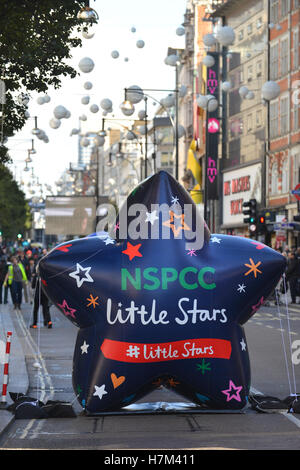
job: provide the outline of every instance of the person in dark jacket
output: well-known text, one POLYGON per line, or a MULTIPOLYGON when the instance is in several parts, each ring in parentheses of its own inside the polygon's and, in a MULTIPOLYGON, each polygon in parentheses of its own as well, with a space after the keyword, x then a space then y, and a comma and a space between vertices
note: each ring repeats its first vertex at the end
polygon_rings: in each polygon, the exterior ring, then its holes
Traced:
POLYGON ((40 305, 42 306, 42 311, 44 319, 44 326, 48 326, 48 329, 52 328, 52 323, 50 313, 49 302, 48 298, 41 287, 40 280, 36 271, 36 265, 31 275, 31 279, 32 287, 34 291, 33 317, 33 323, 29 326, 32 328, 37 328, 38 317, 38 313, 40 305))
MULTIPOLYGON (((2 256, 2 257, 0 261, 0 304, 2 304, 2 290, 3 286, 6 276, 8 269, 8 267, 5 256, 2 256)), ((3 299, 4 303, 7 303, 7 294, 8 288, 6 287, 4 287, 4 297, 3 299)))
POLYGON ((299 261, 296 256, 294 252, 289 252, 287 260, 288 260, 286 275, 286 278, 289 284, 292 301, 291 303, 296 303, 296 298, 298 294, 297 289, 297 284, 299 272, 299 261))

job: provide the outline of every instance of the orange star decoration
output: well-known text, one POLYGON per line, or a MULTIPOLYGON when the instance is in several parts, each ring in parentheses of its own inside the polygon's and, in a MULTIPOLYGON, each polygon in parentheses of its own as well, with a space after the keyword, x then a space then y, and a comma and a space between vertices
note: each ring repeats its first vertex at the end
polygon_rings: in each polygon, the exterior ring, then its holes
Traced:
POLYGON ((249 257, 250 263, 250 264, 245 263, 245 267, 246 266, 250 268, 244 275, 246 276, 252 272, 253 272, 255 278, 257 277, 257 273, 263 273, 258 268, 261 264, 260 260, 256 265, 254 262, 251 257, 250 259, 249 257))
POLYGON ((135 257, 142 257, 142 255, 139 251, 139 249, 141 246, 141 244, 135 245, 133 245, 129 242, 127 242, 127 249, 121 252, 128 255, 130 260, 130 261, 135 257))
POLYGON ((89 304, 88 302, 87 307, 91 306, 92 304, 95 309, 96 305, 100 305, 99 304, 97 301, 99 297, 98 296, 94 298, 92 294, 90 294, 90 298, 85 299, 89 301, 89 304))
POLYGON ((171 379, 168 379, 167 383, 169 383, 167 384, 171 386, 169 387, 177 387, 175 386, 179 384, 179 382, 176 382, 173 378, 169 378, 171 379))
POLYGON ((169 211, 170 217, 170 219, 164 222, 163 223, 164 226, 167 226, 171 228, 173 232, 175 237, 177 237, 180 231, 185 230, 191 230, 189 226, 185 223, 184 218, 184 214, 178 215, 176 215, 173 211, 169 211), (176 227, 174 217, 177 219, 181 219, 181 225, 176 227))

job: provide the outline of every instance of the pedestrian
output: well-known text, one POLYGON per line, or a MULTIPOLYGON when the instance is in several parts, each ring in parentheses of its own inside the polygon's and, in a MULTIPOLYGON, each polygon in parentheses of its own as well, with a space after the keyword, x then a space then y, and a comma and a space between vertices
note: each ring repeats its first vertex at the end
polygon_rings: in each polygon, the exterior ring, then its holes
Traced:
POLYGON ((29 287, 29 294, 30 304, 32 304, 34 299, 34 294, 35 288, 33 285, 35 282, 34 277, 35 279, 36 273, 36 264, 34 258, 31 257, 29 260, 29 267, 27 277, 28 275, 29 287))
POLYGON ((297 287, 299 271, 299 262, 294 252, 289 252, 288 255, 288 260, 286 273, 286 277, 287 281, 289 284, 291 296, 292 301, 291 302, 292 304, 296 304, 296 298, 298 295, 297 287))
POLYGON ((27 278, 25 270, 22 263, 18 261, 17 256, 11 256, 11 265, 8 266, 8 270, 5 279, 4 284, 10 286, 12 299, 15 309, 19 310, 21 309, 22 297, 23 282, 26 281, 27 283, 27 278))
POLYGON ((6 261, 6 257, 4 256, 2 256, 0 262, 0 304, 2 304, 2 295, 3 287, 4 287, 4 290, 3 303, 7 303, 7 297, 8 289, 6 285, 5 287, 3 286, 5 279, 8 269, 8 266, 6 261))
POLYGON ((40 305, 42 306, 42 310, 44 321, 44 326, 48 326, 48 329, 52 328, 52 323, 50 314, 49 301, 43 290, 41 286, 40 278, 35 274, 34 278, 35 291, 34 295, 33 318, 33 322, 30 328, 37 328, 38 312, 40 305))
MULTIPOLYGON (((26 276, 28 280, 28 276, 29 262, 27 256, 26 256, 24 251, 21 251, 19 255, 19 261, 22 263, 25 270, 26 276)), ((26 304, 27 303, 29 302, 29 298, 28 285, 27 281, 23 281, 23 291, 26 304)))

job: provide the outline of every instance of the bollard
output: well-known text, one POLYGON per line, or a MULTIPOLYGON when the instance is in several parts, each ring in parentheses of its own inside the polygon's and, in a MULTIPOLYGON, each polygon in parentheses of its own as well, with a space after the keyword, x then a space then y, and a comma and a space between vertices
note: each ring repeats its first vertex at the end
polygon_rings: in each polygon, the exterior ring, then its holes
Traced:
POLYGON ((7 386, 8 382, 9 362, 10 349, 12 332, 7 332, 6 350, 5 355, 4 371, 3 382, 1 404, 2 407, 6 405, 7 386))

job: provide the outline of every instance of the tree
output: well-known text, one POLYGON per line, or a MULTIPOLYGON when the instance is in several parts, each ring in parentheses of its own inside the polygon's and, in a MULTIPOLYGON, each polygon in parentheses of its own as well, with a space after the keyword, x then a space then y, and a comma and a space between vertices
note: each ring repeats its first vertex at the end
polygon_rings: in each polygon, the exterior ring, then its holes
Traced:
POLYGON ((19 188, 10 171, 4 164, 0 164, 0 230, 5 239, 15 239, 18 233, 24 234, 25 230, 29 228, 28 224, 29 220, 29 208, 25 198, 25 194, 19 188))
POLYGON ((83 21, 78 19, 77 15, 87 2, 79 0, 0 0, 0 76, 5 85, 5 102, 2 106, 2 124, 0 120, 2 139, 0 147, 0 162, 4 163, 9 160, 7 149, 3 144, 4 139, 11 136, 23 127, 27 119, 26 115, 27 103, 22 98, 22 93, 29 94, 33 91, 45 93, 49 86, 60 87, 62 76, 68 76, 73 79, 77 74, 76 70, 67 64, 64 60, 71 58, 71 49, 82 46, 81 38, 74 36, 73 31, 82 31, 83 21))

